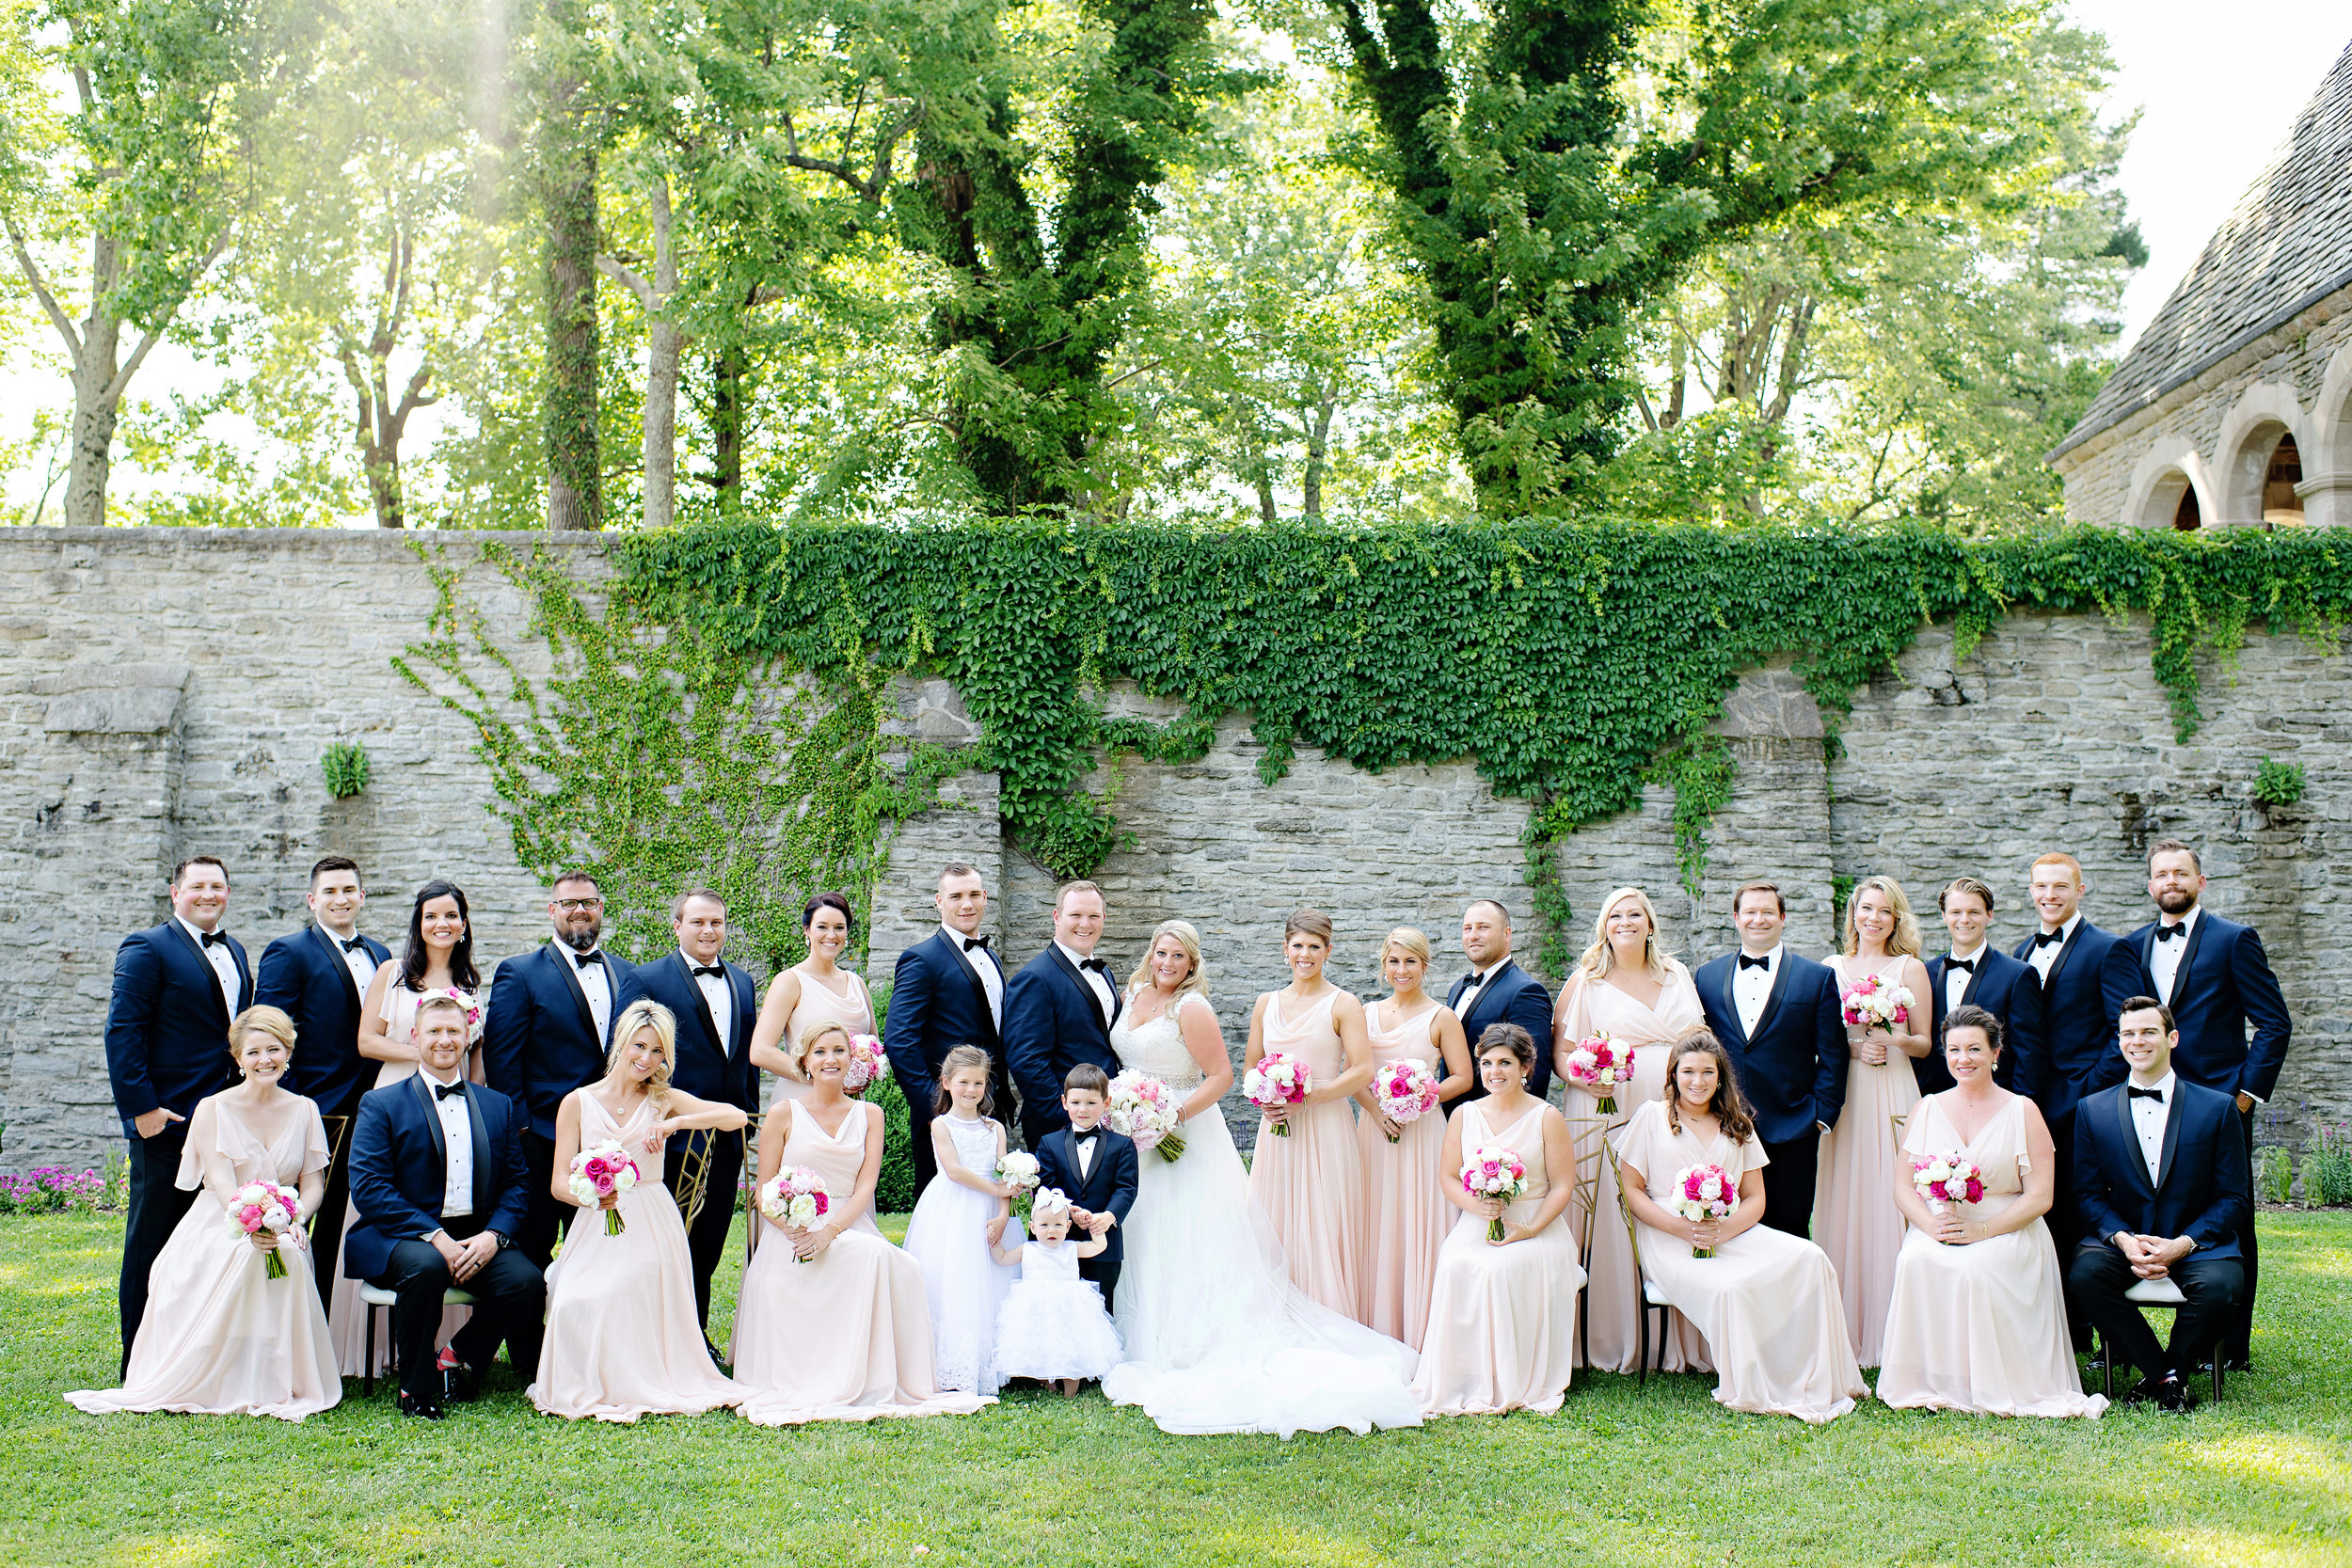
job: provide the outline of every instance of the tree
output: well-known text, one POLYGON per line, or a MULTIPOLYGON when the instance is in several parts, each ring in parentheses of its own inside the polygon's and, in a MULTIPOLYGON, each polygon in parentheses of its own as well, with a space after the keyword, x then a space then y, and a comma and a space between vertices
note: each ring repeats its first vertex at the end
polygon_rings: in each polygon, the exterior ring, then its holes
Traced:
POLYGON ((599 331, 596 259, 599 254, 598 185, 601 108, 591 93, 587 8, 577 0, 548 0, 537 34, 537 119, 534 152, 546 236, 543 248, 546 298, 544 444, 548 473, 547 521, 551 531, 601 529, 604 517, 598 409, 599 331))

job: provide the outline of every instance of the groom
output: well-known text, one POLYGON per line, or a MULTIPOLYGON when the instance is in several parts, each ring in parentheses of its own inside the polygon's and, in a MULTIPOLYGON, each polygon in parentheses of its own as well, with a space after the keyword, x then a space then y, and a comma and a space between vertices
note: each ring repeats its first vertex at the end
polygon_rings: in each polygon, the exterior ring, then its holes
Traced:
POLYGON ((1059 1098, 1069 1070, 1083 1062, 1114 1075, 1120 1070, 1108 1034, 1121 1012, 1120 998, 1104 961, 1094 956, 1104 923, 1104 900, 1097 883, 1080 879, 1062 885, 1053 914, 1054 942, 1011 978, 1005 993, 1004 1051, 1021 1099, 1020 1113, 1025 1144, 1035 1151, 1048 1134, 1069 1125, 1059 1098))

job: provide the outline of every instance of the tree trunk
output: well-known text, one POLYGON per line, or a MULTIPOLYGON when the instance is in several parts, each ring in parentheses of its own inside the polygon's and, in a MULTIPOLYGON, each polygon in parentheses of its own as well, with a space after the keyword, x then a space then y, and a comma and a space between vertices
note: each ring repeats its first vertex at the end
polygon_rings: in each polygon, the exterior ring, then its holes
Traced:
POLYGON ((597 421, 597 376, 600 346, 596 299, 597 213, 597 160, 596 148, 582 122, 584 88, 577 74, 566 74, 550 84, 542 138, 548 229, 546 249, 548 300, 547 386, 544 414, 545 445, 548 474, 548 526, 552 531, 597 529, 603 522, 597 421))
POLYGON ((730 342, 714 357, 711 417, 713 442, 711 484, 722 509, 731 509, 739 504, 744 420, 745 385, 750 372, 749 357, 739 345, 730 342))
POLYGON ((118 424, 121 388, 117 385, 120 322, 102 302, 112 284, 114 243, 102 237, 93 245, 92 305, 81 325, 79 352, 75 355, 72 381, 75 402, 67 487, 63 506, 66 527, 103 527, 106 521, 106 499, 111 468, 111 445, 118 424))
POLYGON ((656 249, 653 286, 654 303, 649 324, 648 371, 644 415, 644 524, 650 528, 669 528, 674 524, 675 481, 675 427, 682 333, 668 313, 678 288, 670 194, 666 178, 656 181, 652 193, 653 225, 656 249))
POLYGON ((1302 513, 1307 517, 1319 519, 1323 514, 1323 481, 1327 466, 1328 437, 1336 408, 1337 398, 1327 398, 1315 405, 1314 418, 1311 425, 1302 480, 1302 513))

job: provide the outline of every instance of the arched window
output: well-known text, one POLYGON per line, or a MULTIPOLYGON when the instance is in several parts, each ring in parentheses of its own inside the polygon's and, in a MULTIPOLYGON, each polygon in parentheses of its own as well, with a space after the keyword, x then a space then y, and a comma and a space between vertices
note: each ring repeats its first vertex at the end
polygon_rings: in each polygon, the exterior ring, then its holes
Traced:
POLYGON ((2304 478, 2299 451, 2292 433, 2280 436, 2270 457, 2261 497, 2262 518, 2265 526, 2300 526, 2305 520, 2304 501, 2296 492, 2304 478))
POLYGON ((2202 521, 2195 486, 2183 482, 2179 501, 2171 518, 2171 525, 2174 530, 2184 531, 2195 531, 2201 527, 2202 521))

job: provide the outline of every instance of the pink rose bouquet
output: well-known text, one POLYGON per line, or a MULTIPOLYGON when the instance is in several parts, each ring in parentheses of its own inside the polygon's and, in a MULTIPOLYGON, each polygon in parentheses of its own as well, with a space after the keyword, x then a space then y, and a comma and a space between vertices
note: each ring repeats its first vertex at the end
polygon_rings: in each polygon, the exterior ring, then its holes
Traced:
POLYGON ((1182 1102, 1164 1081, 1140 1072, 1123 1071, 1111 1079, 1108 1087, 1108 1108, 1105 1118, 1113 1130, 1135 1140, 1140 1147, 1154 1148, 1164 1161, 1174 1162, 1184 1150, 1185 1143, 1180 1132, 1182 1102))
POLYGON ((1980 1201, 1986 1193, 1980 1168, 1958 1150, 1915 1159, 1912 1163, 1912 1178, 1915 1188, 1926 1201, 1931 1213, 1942 1214, 1947 1207, 1980 1201))
POLYGON ((1631 1080, 1636 1049, 1622 1041, 1597 1035, 1581 1038, 1566 1056, 1565 1074, 1568 1080, 1595 1097, 1598 1113, 1609 1116, 1616 1111, 1613 1088, 1631 1080))
MULTIPOLYGON (((643 1176, 633 1157, 617 1143, 610 1142, 582 1149, 571 1162, 567 1187, 581 1208, 599 1208, 605 1196, 626 1195, 639 1183, 643 1176)), ((604 1211, 606 1235, 623 1234, 626 1226, 617 1207, 604 1211)))
MULTIPOLYGON (((267 1232, 278 1240, 299 1224, 299 1194, 294 1190, 275 1182, 256 1180, 242 1187, 233 1195, 227 1213, 230 1230, 243 1239, 267 1232)), ((265 1277, 272 1279, 288 1277, 287 1270, 275 1242, 265 1252, 265 1277)))
MULTIPOLYGON (((1279 1051, 1266 1053, 1244 1076, 1244 1095, 1263 1110, 1268 1111, 1300 1104, 1311 1087, 1312 1069, 1307 1061, 1279 1051)), ((1272 1129, 1276 1136, 1289 1136, 1288 1121, 1278 1122, 1272 1129)))
MULTIPOLYGON (((1674 1178, 1675 1194, 1667 1207, 1681 1217, 1693 1222, 1730 1216, 1738 1203, 1738 1183, 1720 1165, 1708 1164, 1679 1170, 1674 1178)), ((1713 1248, 1692 1247, 1693 1259, 1712 1258, 1713 1248)))
POLYGON ((1877 974, 1864 976, 1840 995, 1844 1021, 1848 1025, 1893 1031, 1896 1026, 1907 1024, 1915 999, 1907 988, 1891 984, 1877 974))
POLYGON ((858 1095, 873 1083, 886 1081, 892 1077, 892 1069, 881 1038, 872 1035, 854 1035, 850 1037, 851 1057, 844 1069, 842 1083, 845 1094, 858 1095))
MULTIPOLYGON (((1483 1146, 1469 1151, 1459 1176, 1465 1193, 1474 1197, 1498 1198, 1507 1204, 1521 1196, 1527 1184, 1525 1165, 1512 1150, 1499 1146, 1483 1146)), ((1504 1221, 1500 1215, 1488 1221, 1487 1240, 1501 1243, 1506 1235, 1504 1221)))
POLYGON ((786 1167, 757 1188, 757 1201, 762 1213, 788 1230, 806 1231, 828 1213, 831 1203, 830 1194, 818 1173, 808 1167, 786 1167))
MULTIPOLYGON (((1408 1124, 1434 1110, 1438 1102, 1438 1082, 1427 1066, 1419 1060, 1407 1057, 1382 1064, 1375 1071, 1372 1087, 1380 1111, 1399 1125, 1408 1124)), ((1397 1143, 1399 1134, 1390 1133, 1387 1141, 1397 1143)))

